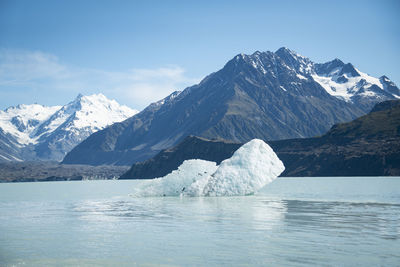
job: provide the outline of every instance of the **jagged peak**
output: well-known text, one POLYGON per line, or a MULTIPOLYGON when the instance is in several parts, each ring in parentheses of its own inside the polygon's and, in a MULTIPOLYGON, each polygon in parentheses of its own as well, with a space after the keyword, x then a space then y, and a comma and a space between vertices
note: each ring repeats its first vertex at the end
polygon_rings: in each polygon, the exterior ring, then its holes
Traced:
POLYGON ((281 47, 274 53, 277 55, 281 57, 282 56, 290 56, 294 58, 298 58, 305 59, 307 58, 303 56, 294 51, 289 49, 290 48, 285 47, 281 47))
POLYGON ((344 62, 338 58, 336 58, 331 61, 328 63, 336 63, 344 65, 344 62))
POLYGON ((394 83, 385 75, 381 75, 383 76, 379 77, 380 80, 388 83, 394 83))
POLYGON ((239 53, 241 54, 238 54, 233 58, 237 61, 241 59, 243 59, 247 56, 243 53, 239 53))
POLYGON ((292 52, 289 48, 285 47, 281 47, 274 53, 292 53, 292 52))
POLYGON ((359 77, 360 75, 360 74, 351 63, 348 63, 343 66, 341 71, 339 75, 348 74, 352 77, 359 77))
POLYGON ((332 66, 337 67, 341 67, 345 65, 345 63, 341 60, 338 58, 336 58, 332 60, 324 63, 315 63, 318 65, 332 66))

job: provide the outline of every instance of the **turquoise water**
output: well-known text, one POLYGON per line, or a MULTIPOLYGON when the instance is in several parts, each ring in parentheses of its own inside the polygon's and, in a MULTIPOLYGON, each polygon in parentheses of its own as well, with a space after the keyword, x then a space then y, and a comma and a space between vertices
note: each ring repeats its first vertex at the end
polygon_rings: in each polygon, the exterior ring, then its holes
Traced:
POLYGON ((395 266, 400 265, 400 177, 347 178, 279 178, 256 195, 243 197, 197 198, 168 197, 164 198, 133 198, 128 196, 137 181, 94 181, 0 184, 0 266, 246 266, 395 266))

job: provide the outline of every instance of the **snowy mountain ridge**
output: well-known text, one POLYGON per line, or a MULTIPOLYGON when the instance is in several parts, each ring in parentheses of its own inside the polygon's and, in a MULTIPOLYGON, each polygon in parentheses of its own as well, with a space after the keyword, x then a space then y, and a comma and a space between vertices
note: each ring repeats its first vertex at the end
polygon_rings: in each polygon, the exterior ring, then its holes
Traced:
POLYGON ((50 118, 52 114, 61 108, 61 106, 55 106, 49 107, 37 104, 25 105, 24 103, 19 105, 10 107, 4 110, 5 111, 0 110, 0 128, 2 128, 4 132, 11 135, 19 142, 20 146, 26 145, 37 142, 35 136, 35 131, 39 125, 50 118))
MULTIPOLYGON (((396 85, 386 76, 382 76, 379 78, 374 77, 362 72, 356 68, 350 63, 346 64, 339 59, 335 59, 329 62, 323 63, 314 63, 309 59, 287 48, 283 47, 274 52, 256 52, 251 55, 247 55, 241 54, 236 56, 236 60, 242 59, 253 66, 255 69, 264 75, 270 75, 277 78, 278 72, 271 63, 278 61, 282 66, 286 67, 288 71, 292 73, 293 78, 304 80, 313 80, 323 87, 329 94, 347 102, 358 104, 362 98, 362 101, 382 101, 388 99, 400 99, 400 91, 396 85)), ((287 90, 283 87, 282 90, 287 90)))
POLYGON ((86 138, 91 134, 106 127, 116 122, 120 122, 134 115, 138 112, 126 106, 120 105, 114 100, 110 100, 101 94, 96 94, 85 96, 79 94, 74 100, 63 106, 55 106, 47 107, 39 104, 23 105, 18 105, 14 107, 10 107, 0 112, 0 128, 5 136, 9 139, 7 143, 8 145, 12 139, 16 147, 24 151, 19 155, 2 155, 3 150, 0 146, 0 153, 2 159, 15 160, 15 159, 24 160, 42 159, 51 160, 61 160, 64 155, 77 144, 86 138))

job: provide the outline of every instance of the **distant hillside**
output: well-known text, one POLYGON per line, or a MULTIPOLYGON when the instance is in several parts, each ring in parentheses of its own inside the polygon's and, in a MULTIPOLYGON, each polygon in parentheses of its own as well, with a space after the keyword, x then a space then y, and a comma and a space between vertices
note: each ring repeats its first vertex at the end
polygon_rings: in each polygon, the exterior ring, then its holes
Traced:
MULTIPOLYGON (((280 176, 361 176, 400 175, 400 100, 388 101, 377 104, 369 114, 348 123, 337 124, 323 136, 314 138, 294 139, 268 142, 284 163, 287 170, 280 176)), ((177 168, 184 160, 197 158, 219 162, 223 159, 228 158, 242 144, 234 144, 221 141, 208 141, 204 139, 191 136, 175 147, 163 151, 153 158, 146 161, 134 164, 128 172, 121 176, 121 179, 139 179, 160 177, 177 168)))
POLYGON ((382 175, 395 176, 400 175, 400 100, 381 103, 374 107, 372 112, 353 121, 348 123, 337 124, 326 134, 318 138, 284 140, 269 143, 287 167, 282 176, 378 176, 382 175))

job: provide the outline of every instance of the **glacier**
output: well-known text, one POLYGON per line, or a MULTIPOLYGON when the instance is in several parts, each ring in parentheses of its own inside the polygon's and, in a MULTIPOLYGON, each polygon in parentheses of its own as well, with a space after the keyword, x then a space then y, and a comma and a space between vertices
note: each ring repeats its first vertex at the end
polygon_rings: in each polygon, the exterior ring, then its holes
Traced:
POLYGON ((186 196, 238 196, 251 195, 255 193, 263 187, 273 181, 283 172, 285 168, 282 162, 275 153, 270 146, 263 141, 258 139, 253 139, 239 148, 232 157, 221 162, 219 166, 214 162, 196 159, 186 160, 180 165, 178 169, 163 177, 142 181, 135 187, 131 196, 136 197, 186 196))

